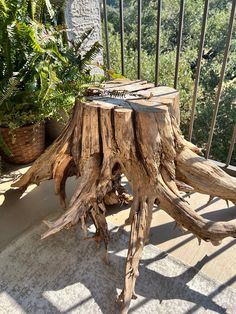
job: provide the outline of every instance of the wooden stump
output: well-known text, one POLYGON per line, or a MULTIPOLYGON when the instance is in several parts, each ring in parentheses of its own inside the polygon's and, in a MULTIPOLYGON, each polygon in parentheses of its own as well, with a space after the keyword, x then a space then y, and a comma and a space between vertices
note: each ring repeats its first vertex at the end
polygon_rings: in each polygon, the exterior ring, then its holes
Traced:
POLYGON ((179 129, 179 117, 178 94, 176 90, 166 87, 155 87, 151 84, 141 81, 132 82, 125 80, 107 82, 103 89, 91 89, 86 102, 77 101, 71 119, 62 134, 19 180, 14 186, 24 189, 31 183, 39 184, 42 180, 54 179, 56 192, 60 197, 62 206, 67 208, 66 212, 54 222, 46 222, 49 228, 41 238, 46 237, 80 222, 86 230, 86 219, 90 216, 96 227, 96 233, 94 239, 99 243, 102 239, 107 247, 109 236, 105 216, 105 202, 109 203, 109 199, 117 197, 116 201, 123 201, 129 198, 120 185, 119 180, 121 173, 126 176, 132 188, 133 198, 129 219, 131 224, 131 231, 125 270, 124 288, 118 299, 122 306, 122 313, 127 313, 131 300, 135 295, 134 291, 135 283, 138 273, 138 266, 144 245, 148 238, 152 215, 153 205, 156 200, 160 203, 160 207, 173 217, 178 225, 192 232, 200 240, 210 241, 215 245, 219 244, 222 239, 229 236, 236 237, 236 225, 232 222, 213 222, 203 218, 192 209, 180 195, 180 190, 192 190, 236 202, 236 180, 228 175, 214 164, 197 155, 201 151, 196 146, 184 140, 179 129), (65 200, 65 184, 67 176, 76 175, 80 178, 77 188, 67 207, 65 200))

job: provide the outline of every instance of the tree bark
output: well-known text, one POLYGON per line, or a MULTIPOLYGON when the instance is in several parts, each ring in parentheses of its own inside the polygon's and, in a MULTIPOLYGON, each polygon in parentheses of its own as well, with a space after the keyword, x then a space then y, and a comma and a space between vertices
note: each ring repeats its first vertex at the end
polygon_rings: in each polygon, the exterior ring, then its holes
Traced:
POLYGON ((43 180, 54 179, 56 192, 60 197, 62 206, 67 208, 66 212, 54 222, 46 222, 49 228, 41 237, 44 238, 79 222, 86 230, 86 220, 90 216, 96 227, 96 232, 94 239, 98 242, 103 241, 108 246, 109 236, 105 216, 105 203, 116 195, 119 202, 130 201, 129 197, 120 185, 120 175, 125 174, 132 188, 133 198, 130 214, 131 231, 125 270, 124 288, 118 299, 122 306, 122 313, 127 313, 131 300, 135 295, 134 291, 135 283, 138 273, 138 267, 144 245, 148 238, 154 201, 158 201, 162 209, 175 219, 178 225, 190 231, 200 239, 211 242, 215 245, 219 244, 222 239, 229 236, 236 237, 236 224, 232 222, 213 222, 203 218, 192 209, 180 195, 180 190, 192 190, 236 202, 236 180, 228 175, 211 162, 197 155, 201 151, 195 146, 183 139, 179 127, 179 121, 178 91, 167 87, 155 87, 142 81, 135 82, 120 80, 107 82, 103 89, 90 89, 88 98, 86 102, 76 101, 71 119, 62 134, 34 164, 28 171, 14 186, 24 189, 31 183, 39 184, 43 180), (73 175, 79 176, 79 182, 76 190, 67 207, 65 199, 65 185, 67 177, 73 175))

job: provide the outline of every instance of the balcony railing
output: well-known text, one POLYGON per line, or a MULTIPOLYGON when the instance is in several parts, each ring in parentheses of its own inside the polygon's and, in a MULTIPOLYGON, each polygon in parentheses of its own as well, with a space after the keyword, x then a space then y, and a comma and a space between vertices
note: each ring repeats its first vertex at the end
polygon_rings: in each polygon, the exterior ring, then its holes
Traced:
MULTIPOLYGON (((215 102, 213 105, 213 110, 208 138, 205 151, 205 158, 209 158, 219 108, 225 74, 232 36, 235 15, 236 5, 236 0, 231 1, 231 9, 225 43, 223 59, 216 92, 215 102)), ((209 10, 209 0, 205 0, 202 16, 201 29, 198 52, 195 78, 193 82, 194 86, 193 91, 191 111, 188 134, 188 139, 192 141, 194 123, 196 112, 197 98, 202 61, 209 10)), ((179 17, 177 31, 176 35, 177 39, 176 55, 174 77, 174 88, 178 88, 179 69, 181 56, 182 42, 185 13, 186 0, 180 0, 179 11, 179 17)), ((163 0, 157 0, 157 7, 156 49, 155 74, 155 86, 159 86, 160 55, 161 53, 160 44, 160 40, 162 28, 161 22, 163 0)), ((142 0, 137 0, 137 79, 141 79, 141 69, 142 59, 141 55, 142 47, 142 33, 141 29, 142 23, 142 0)), ((119 0, 119 21, 120 45, 121 67, 121 74, 125 76, 125 66, 124 19, 124 5, 123 0, 119 0)), ((109 47, 109 39, 107 9, 107 5, 106 0, 102 0, 101 9, 104 28, 105 40, 106 67, 109 69, 111 63, 109 47)), ((235 123, 228 151, 228 155, 225 159, 225 167, 227 168, 230 164, 236 138, 236 125, 235 123)))

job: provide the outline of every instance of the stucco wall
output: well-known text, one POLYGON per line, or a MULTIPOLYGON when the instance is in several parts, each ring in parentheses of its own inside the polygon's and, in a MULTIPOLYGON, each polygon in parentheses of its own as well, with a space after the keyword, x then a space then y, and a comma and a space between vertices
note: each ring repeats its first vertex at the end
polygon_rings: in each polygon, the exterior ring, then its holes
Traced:
MULTIPOLYGON (((65 5, 65 21, 69 30, 68 35, 68 39, 74 38, 78 38, 82 34, 89 28, 94 27, 94 30, 86 44, 84 48, 86 49, 90 47, 96 41, 102 42, 101 26, 101 22, 100 7, 99 0, 66 0, 65 5)), ((102 63, 102 52, 97 57, 95 61, 102 63)), ((94 70, 96 73, 101 71, 94 70)))

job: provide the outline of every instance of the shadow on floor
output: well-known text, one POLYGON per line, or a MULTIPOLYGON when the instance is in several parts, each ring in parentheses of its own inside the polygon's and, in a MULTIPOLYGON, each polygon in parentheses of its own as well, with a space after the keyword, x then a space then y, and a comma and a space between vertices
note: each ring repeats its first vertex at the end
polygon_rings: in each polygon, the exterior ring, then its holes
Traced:
MULTIPOLYGON (((70 231, 64 231, 42 242, 38 239, 46 228, 41 225, 18 241, 2 252, 0 256, 0 301, 3 294, 13 300, 27 313, 68 313, 73 310, 77 310, 83 305, 83 313, 90 313, 92 308, 94 313, 112 314, 117 312, 118 308, 114 301, 117 294, 116 289, 122 289, 125 254, 121 254, 127 246, 127 242, 120 241, 118 237, 114 237, 110 246, 112 251, 111 258, 111 265, 104 265, 101 260, 102 251, 96 251, 95 244, 91 242, 79 241, 77 229, 70 231), (94 301, 97 307, 93 309, 94 301)), ((202 306, 218 313, 227 313, 226 308, 214 298, 225 289, 224 285, 219 286, 216 291, 212 291, 208 295, 200 290, 193 289, 188 285, 196 276, 199 269, 210 260, 229 248, 236 243, 236 240, 224 246, 215 253, 199 262, 193 268, 185 269, 181 274, 170 276, 163 275, 156 269, 150 269, 149 265, 158 265, 158 261, 166 263, 168 268, 168 257, 165 252, 156 254, 153 258, 145 258, 141 264, 140 271, 140 276, 137 282, 136 293, 141 297, 136 301, 132 302, 133 306, 130 312, 142 313, 148 303, 149 313, 156 313, 160 306, 160 311, 165 312, 163 301, 171 308, 178 306, 179 312, 174 311, 174 313, 192 313, 193 309, 197 309, 202 306), (154 311, 149 305, 153 303, 154 311)), ((9 190, 4 194, 5 199, 0 209, 1 218, 0 223, 0 250, 30 227, 43 220, 46 216, 61 213, 58 198, 54 195, 53 182, 45 182, 21 199, 21 192, 16 190, 9 190)), ((170 239, 179 237, 183 234, 177 229, 173 232, 175 221, 152 228, 151 232, 159 236, 152 243, 156 244, 164 242, 170 239)), ((235 206, 202 214, 205 218, 215 220, 228 220, 236 218, 235 206)), ((68 182, 68 197, 72 194, 76 184, 72 177, 68 182)), ((179 243, 168 251, 169 253, 192 239, 191 234, 189 238, 179 243)), ((117 212, 125 207, 120 207, 113 210, 117 212)), ((235 275, 229 282, 236 282, 235 275)), ((199 212, 204 206, 197 209, 199 212)))
MULTIPOLYGON (((33 229, 2 252, 0 256, 0 302, 3 309, 14 311, 14 307, 18 306, 27 313, 68 313, 73 309, 80 313, 82 308, 83 313, 101 313, 105 314, 118 313, 119 308, 115 303, 117 289, 122 289, 123 283, 123 274, 127 243, 127 236, 120 232, 112 234, 110 246, 110 265, 106 265, 102 260, 104 249, 96 250, 95 242, 82 240, 82 236, 77 228, 60 233, 40 242, 40 234, 46 229, 40 226, 33 229), (4 301, 3 294, 8 296, 8 303, 4 301)), ((137 281, 136 290, 139 299, 132 301, 131 313, 157 313, 160 309, 163 313, 167 313, 166 309, 175 308, 175 313, 190 313, 192 307, 204 308, 220 313, 227 313, 228 297, 232 300, 232 294, 225 295, 221 305, 221 297, 216 297, 219 292, 214 292, 214 286, 221 294, 225 287, 220 288, 202 277, 194 278, 199 274, 195 267, 187 268, 166 257, 160 260, 158 256, 160 252, 155 252, 155 247, 146 247, 140 267, 140 275, 137 281), (172 272, 169 276, 163 274, 163 268, 167 273, 172 272), (208 295, 209 291, 214 295, 214 299, 208 295), (162 269, 162 273, 157 270, 162 269)), ((205 259, 194 265, 199 269, 204 265, 205 259)))
MULTIPOLYGON (((150 233, 150 240, 152 244, 157 245, 170 240, 176 238, 183 236, 183 235, 183 232, 177 227, 175 221, 171 221, 173 222, 163 223, 157 226, 151 228, 150 233)), ((228 221, 236 219, 236 206, 231 206, 233 207, 227 207, 201 214, 202 217, 213 221, 228 221)), ((191 234, 190 232, 186 232, 185 234, 191 234)), ((192 236, 190 240, 193 238, 192 236)))
MULTIPOLYGON (((50 215, 58 215, 63 212, 59 202, 59 198, 55 195, 53 183, 52 181, 47 181, 40 184, 40 186, 36 187, 28 193, 22 196, 22 191, 15 189, 8 189, 5 193, 1 193, 3 200, 2 204, 0 207, 0 250, 13 240, 17 238, 24 231, 38 223, 50 215)), ((67 184, 67 192, 69 198, 72 194, 76 186, 76 182, 75 178, 69 178, 67 184)))

